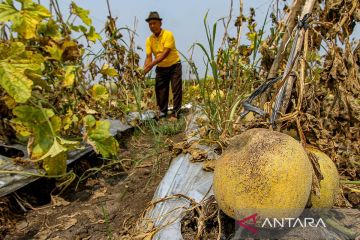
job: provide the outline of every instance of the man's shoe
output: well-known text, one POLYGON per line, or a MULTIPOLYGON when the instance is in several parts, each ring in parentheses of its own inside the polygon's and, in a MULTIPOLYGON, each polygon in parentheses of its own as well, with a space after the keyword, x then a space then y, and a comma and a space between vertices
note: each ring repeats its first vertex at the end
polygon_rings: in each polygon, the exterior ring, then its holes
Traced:
POLYGON ((170 115, 168 119, 169 122, 176 122, 178 120, 174 115, 170 115))
POLYGON ((177 118, 178 119, 183 116, 182 114, 182 110, 180 109, 175 111, 174 109, 171 113, 171 116, 173 116, 177 118))
POLYGON ((179 119, 183 117, 185 115, 183 113, 179 112, 177 113, 172 113, 170 116, 170 118, 174 118, 179 119))
POLYGON ((177 119, 181 119, 179 118, 183 117, 183 112, 180 108, 179 110, 173 112, 173 116, 177 118, 177 119))

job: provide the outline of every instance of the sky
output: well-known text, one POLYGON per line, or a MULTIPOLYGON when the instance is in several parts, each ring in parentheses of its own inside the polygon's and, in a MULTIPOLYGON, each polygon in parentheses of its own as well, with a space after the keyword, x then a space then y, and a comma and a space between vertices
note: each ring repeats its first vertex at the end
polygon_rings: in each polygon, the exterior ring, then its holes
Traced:
MULTIPOLYGON (((221 18, 229 16, 230 4, 231 0, 183 0, 179 1, 169 0, 109 0, 112 16, 118 18, 117 23, 117 27, 128 27, 136 30, 135 44, 145 50, 145 40, 151 34, 148 25, 145 21, 150 11, 158 11, 163 21, 163 28, 172 31, 175 37, 177 49, 187 56, 191 55, 188 51, 191 46, 196 42, 206 44, 207 40, 203 23, 204 16, 208 11, 208 20, 211 26, 216 21, 221 18)), ((93 24, 98 32, 104 27, 108 13, 106 0, 74 0, 81 7, 90 10, 90 15, 93 20, 93 24)), ((268 7, 275 8, 274 4, 277 1, 271 0, 244 0, 244 14, 248 16, 250 7, 255 8, 256 14, 255 18, 260 28, 264 21, 268 7)), ((194 53, 194 62, 198 66, 200 74, 204 73, 203 55, 198 48, 194 53)), ((234 25, 235 18, 239 15, 239 0, 233 0, 233 18, 230 25, 232 28, 228 31, 234 34, 236 31, 234 25)), ((216 48, 220 45, 223 34, 222 22, 219 22, 216 43, 216 48)), ((60 8, 65 12, 69 12, 69 7, 72 0, 59 0, 60 8)), ((145 51, 139 51, 142 64, 145 57, 145 51)), ((355 35, 359 38, 359 26, 357 26, 355 35)), ((185 62, 183 65, 185 75, 188 68, 185 62)), ((45 5, 48 0, 40 0, 45 5)), ((285 2, 289 5, 293 1, 289 0, 285 2)), ((269 30, 270 22, 265 29, 269 30)), ((285 1, 279 1, 282 5, 285 1)), ((245 37, 241 38, 246 41, 245 37)))

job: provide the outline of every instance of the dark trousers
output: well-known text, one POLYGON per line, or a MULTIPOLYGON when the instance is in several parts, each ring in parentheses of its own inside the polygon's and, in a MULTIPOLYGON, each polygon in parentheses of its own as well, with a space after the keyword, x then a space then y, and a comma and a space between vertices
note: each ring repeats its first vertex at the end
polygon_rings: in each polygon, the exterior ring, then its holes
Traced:
POLYGON ((173 95, 174 109, 173 107, 174 113, 178 113, 181 108, 182 100, 182 67, 180 62, 179 62, 169 67, 156 67, 156 75, 155 88, 157 103, 161 112, 166 114, 168 110, 169 93, 170 81, 173 95))

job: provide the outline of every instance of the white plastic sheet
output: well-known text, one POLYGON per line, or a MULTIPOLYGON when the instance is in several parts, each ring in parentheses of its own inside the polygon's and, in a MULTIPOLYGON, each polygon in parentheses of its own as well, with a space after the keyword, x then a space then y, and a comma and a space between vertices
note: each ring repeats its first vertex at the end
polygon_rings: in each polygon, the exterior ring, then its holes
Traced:
MULTIPOLYGON (((197 202, 201 201, 212 194, 211 188, 213 179, 213 174, 202 170, 202 163, 194 163, 190 162, 191 154, 182 154, 173 160, 171 165, 156 191, 154 196, 154 200, 163 198, 177 194, 181 194, 189 197, 193 199, 197 202)), ((182 239, 180 222, 184 211, 190 206, 190 202, 188 200, 179 197, 158 203, 152 211, 148 214, 147 218, 153 219, 153 222, 156 227, 167 226, 158 232, 154 239, 175 239, 173 240, 182 239)))
MULTIPOLYGON (((213 179, 213 173, 204 171, 202 168, 202 163, 191 162, 191 154, 181 154, 174 159, 173 160, 169 168, 159 185, 154 195, 153 200, 154 201, 178 194, 181 194, 193 199, 197 202, 200 202, 213 195, 212 187, 213 179)), ((148 225, 146 221, 151 221, 155 227, 162 229, 152 238, 156 240, 166 240, 170 239, 175 240, 179 240, 183 239, 181 232, 181 220, 184 215, 185 210, 190 207, 190 202, 184 198, 176 197, 159 203, 145 215, 144 225, 148 225)), ((199 126, 195 120, 199 117, 203 117, 201 109, 196 109, 195 113, 191 114, 186 134, 191 134, 198 131, 199 126)), ((208 149, 208 156, 218 156, 214 153, 212 148, 204 145, 200 145, 201 149, 208 149)), ((187 141, 190 142, 195 141, 199 139, 199 134, 196 134, 187 141)))

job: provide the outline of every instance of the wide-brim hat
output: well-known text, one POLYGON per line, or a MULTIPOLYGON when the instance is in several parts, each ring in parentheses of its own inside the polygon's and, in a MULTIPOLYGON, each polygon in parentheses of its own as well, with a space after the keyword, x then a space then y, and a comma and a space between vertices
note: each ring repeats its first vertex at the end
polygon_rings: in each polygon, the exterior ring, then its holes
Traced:
POLYGON ((146 22, 149 22, 151 20, 160 20, 161 22, 162 18, 160 18, 159 13, 155 11, 151 12, 150 11, 148 18, 147 17, 146 22))

